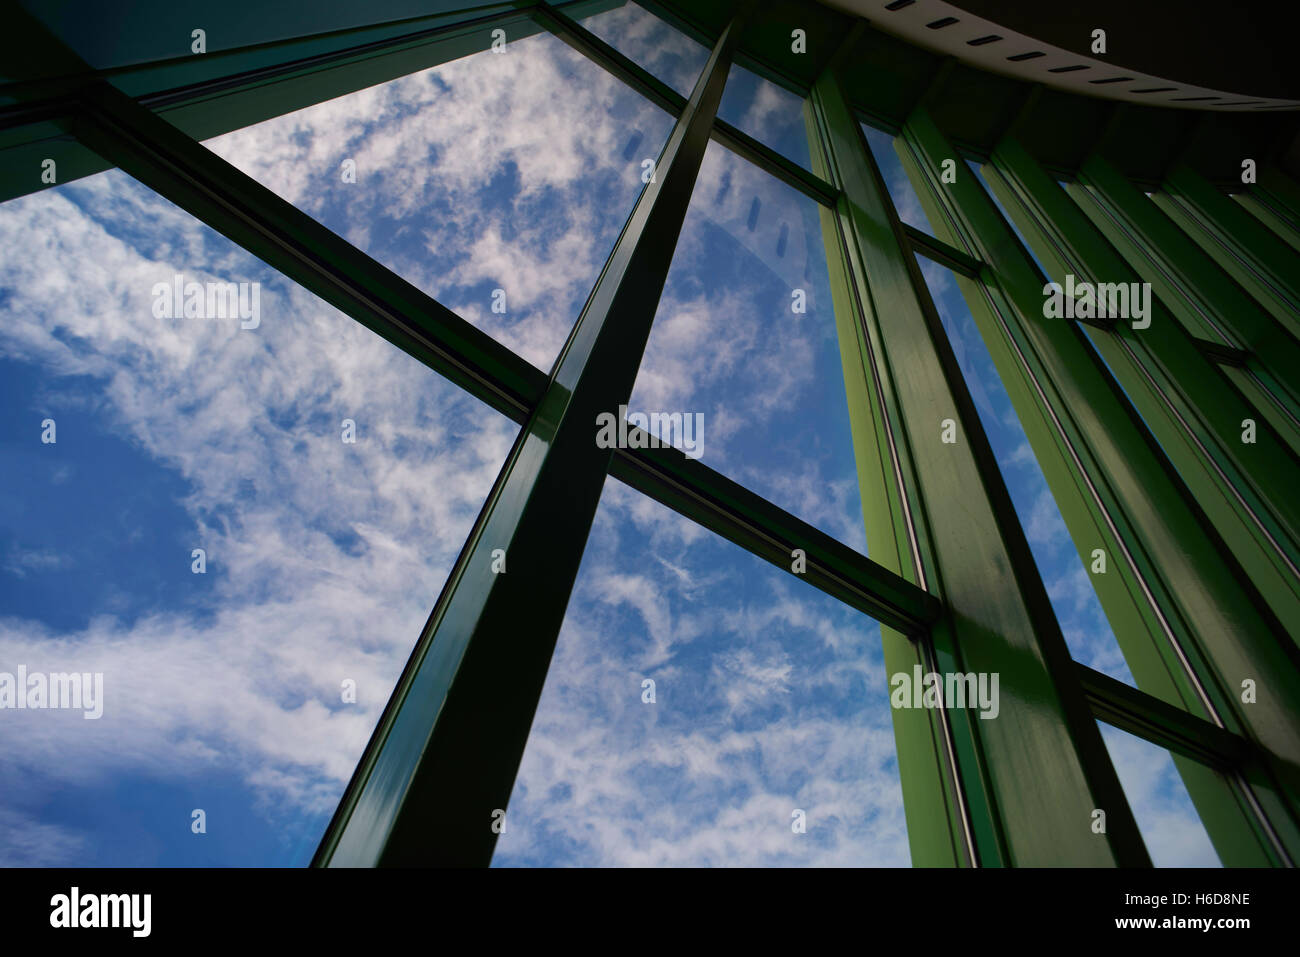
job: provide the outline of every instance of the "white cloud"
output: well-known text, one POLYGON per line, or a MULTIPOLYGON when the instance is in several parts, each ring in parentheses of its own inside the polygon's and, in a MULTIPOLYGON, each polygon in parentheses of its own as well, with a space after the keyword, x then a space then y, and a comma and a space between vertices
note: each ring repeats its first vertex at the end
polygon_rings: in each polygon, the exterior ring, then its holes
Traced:
MULTIPOLYGON (((191 779, 215 771, 230 775, 276 813, 323 814, 331 811, 515 433, 514 426, 115 171, 0 207, 0 244, 26 253, 0 262, 0 353, 38 366, 61 408, 80 408, 188 489, 179 504, 208 555, 210 594, 141 610, 126 593, 96 609, 84 626, 60 633, 30 619, 0 618, 0 660, 48 671, 103 671, 105 717, 86 722, 79 713, 16 711, 3 724, 5 773, 40 766, 45 788, 84 794, 124 773, 191 779), (262 282, 262 326, 240 331, 237 320, 155 320, 150 290, 179 271, 188 279, 262 282), (356 446, 338 440, 343 417, 358 422, 356 446), (342 679, 358 682, 358 704, 342 707, 342 679)), ((888 715, 790 708, 755 733, 665 725, 663 736, 604 736, 598 727, 622 719, 652 730, 661 712, 641 712, 638 674, 653 669, 667 700, 711 674, 718 709, 754 686, 785 702, 824 686, 842 697, 868 683, 887 701, 877 668, 878 638, 856 613, 815 615, 781 589, 732 611, 727 628, 795 629, 817 652, 813 663, 787 649, 736 649, 713 671, 691 658, 717 624, 716 589, 735 584, 692 558, 708 534, 612 481, 592 532, 593 554, 551 674, 558 690, 539 713, 516 820, 550 821, 543 789, 568 786, 601 858, 626 862, 907 862, 888 715), (699 792, 715 803, 707 822, 680 820, 631 781, 646 766, 662 772, 658 795, 699 792), (631 528, 655 553, 648 567, 615 570, 608 551, 631 528), (790 845, 789 802, 808 806, 809 840, 790 845), (614 620, 635 622, 641 638, 600 629, 614 620)), ((369 90, 211 141, 208 145, 434 293, 538 365, 550 363, 640 187, 639 157, 621 158, 632 134, 643 133, 642 151, 661 140, 670 122, 557 41, 538 39, 369 90), (467 298, 466 286, 501 281, 513 310, 503 318, 467 298), (496 176, 519 184, 511 203, 488 207, 480 201, 496 176), (337 180, 343 157, 358 160, 355 188, 337 180)), ((748 303, 712 293, 666 302, 659 325, 670 336, 658 389, 722 375, 737 404, 711 402, 708 438, 721 441, 786 409, 813 380, 813 352, 834 328, 801 328, 778 348, 743 323, 748 303)), ((804 229, 792 206, 766 200, 753 245, 786 284, 805 279, 804 229), (783 216, 791 228, 785 258, 762 251, 783 216)), ((754 172, 714 151, 701 176, 713 224, 738 232, 748 223, 754 172)), ((0 829, 26 828, 27 844, 8 836, 0 861, 70 860, 97 838, 40 824, 7 805, 0 829)), ((829 522, 848 500, 837 476, 829 496, 803 499, 829 522)), ((823 482, 812 467, 789 484, 823 482)), ((188 566, 190 541, 181 541, 176 560, 188 566)), ((754 708, 732 708, 737 720, 755 720, 754 708)))
POLYGON ((787 586, 779 572, 709 536, 685 551, 670 530, 691 523, 655 505, 664 535, 654 543, 642 538, 611 483, 597 515, 597 528, 625 530, 593 537, 568 613, 510 804, 509 827, 498 843, 495 864, 506 866, 542 860, 618 866, 905 865, 909 861, 879 632, 868 620, 798 584, 787 586), (629 588, 638 587, 654 613, 628 612, 629 588), (791 812, 798 807, 807 813, 808 833, 792 833, 791 812), (643 703, 641 680, 648 675, 656 681, 656 704, 643 703), (667 653, 653 662, 637 651, 648 645, 667 653))
POLYGON ((550 368, 642 187, 640 159, 658 156, 673 119, 555 37, 542 34, 513 40, 500 55, 486 51, 207 140, 207 147, 326 225, 542 369, 550 368), (507 313, 493 312, 491 295, 476 288, 479 284, 506 290, 507 313), (356 162, 356 183, 343 183, 340 172, 345 158, 356 162), (623 151, 636 135, 642 136, 639 151, 629 160, 623 151))
MULTIPOLYGON (((515 427, 353 321, 284 281, 116 171, 0 207, 0 245, 33 250, 0 265, 0 283, 6 294, 0 353, 41 367, 48 401, 96 407, 107 428, 161 468, 173 471, 189 489, 181 504, 194 526, 186 541, 176 542, 176 561, 188 569, 190 545, 206 548, 212 596, 176 595, 177 603, 120 619, 112 607, 96 608, 86 626, 58 634, 32 619, 0 618, 0 663, 37 670, 104 672, 104 718, 87 722, 79 712, 6 711, 3 761, 8 773, 38 767, 48 787, 94 787, 120 773, 189 777, 215 769, 231 774, 282 812, 330 813, 513 438, 515 427), (241 331, 236 320, 154 318, 150 290, 178 271, 195 280, 262 281, 262 326, 241 331), (349 416, 359 423, 357 445, 340 442, 340 422, 349 416), (357 681, 358 703, 342 707, 341 681, 357 681), (91 376, 96 391, 66 377, 91 376)), ((81 468, 100 467, 78 453, 77 435, 61 430, 58 448, 81 468)), ((74 848, 51 830, 46 843, 62 852, 74 848)), ((10 840, 9 860, 31 857, 10 840)), ((111 550, 97 558, 109 570, 117 558, 111 550)), ((32 570, 34 558, 17 556, 19 566, 32 570)))
POLYGON ((1169 753, 1155 745, 1107 725, 1101 725, 1102 735, 1153 863, 1159 867, 1221 867, 1219 859, 1192 804, 1169 753))

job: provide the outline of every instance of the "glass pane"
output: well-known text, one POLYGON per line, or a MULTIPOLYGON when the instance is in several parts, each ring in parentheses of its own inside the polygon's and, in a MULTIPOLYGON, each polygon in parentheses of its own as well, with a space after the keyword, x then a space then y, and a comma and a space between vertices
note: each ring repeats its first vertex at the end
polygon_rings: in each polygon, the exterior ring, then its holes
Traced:
POLYGON ((1090 573, 1080 557, 987 348, 951 271, 918 255, 919 264, 987 435, 1073 659, 1135 687, 1134 681, 1092 585, 1090 573))
POLYGON ((1098 722, 1101 733, 1146 847, 1154 865, 1158 867, 1221 867, 1221 863, 1169 752, 1163 748, 1111 726, 1098 722))
POLYGON ((717 116, 808 170, 811 164, 804 114, 804 98, 742 67, 732 64, 718 110, 717 116))
POLYGON ((583 26, 637 64, 684 96, 689 97, 710 55, 710 50, 636 3, 628 2, 613 9, 580 19, 583 26))
POLYGON ((641 189, 645 164, 658 158, 674 119, 552 35, 543 33, 514 39, 498 54, 489 50, 290 113, 205 142, 209 148, 543 370, 550 367, 580 311, 641 189))
POLYGON ((0 791, 0 865, 121 866, 304 865, 309 861, 515 434, 515 425, 121 173, 114 170, 8 202, 0 215, 0 393, 8 414, 0 431, 0 700, 27 674, 27 709, 0 711, 0 780, 16 784, 0 791), (45 708, 31 706, 48 676, 74 673, 94 700, 48 694, 45 708), (214 293, 217 282, 235 285, 232 311, 214 293), (173 299, 178 279, 183 298, 178 319, 173 299))
POLYGON ((901 221, 932 236, 934 231, 894 147, 894 137, 865 124, 860 124, 865 135, 870 149, 901 221))
POLYGON ((797 516, 865 552, 862 516, 818 204, 718 144, 709 144, 628 408, 634 413, 698 414, 704 439, 687 452, 797 516))
POLYGON ((879 626, 875 622, 611 479, 605 487, 509 806, 507 831, 499 838, 493 863, 498 866, 574 865, 645 866, 906 865, 910 864, 879 626))

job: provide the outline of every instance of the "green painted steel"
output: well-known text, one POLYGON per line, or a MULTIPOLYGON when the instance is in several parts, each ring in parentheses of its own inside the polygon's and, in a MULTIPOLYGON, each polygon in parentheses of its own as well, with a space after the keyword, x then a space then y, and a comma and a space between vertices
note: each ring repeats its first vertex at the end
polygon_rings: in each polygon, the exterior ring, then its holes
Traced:
POLYGON ((1300 183, 1273 164, 1265 163, 1257 168, 1257 184, 1248 187, 1246 195, 1255 197, 1261 202, 1269 206, 1275 216, 1283 220, 1294 234, 1300 234, 1300 183))
POLYGON ((1202 718, 1153 698, 1149 695, 1109 676, 1076 662, 1075 669, 1095 714, 1099 719, 1166 749, 1212 767, 1230 769, 1249 759, 1248 746, 1245 740, 1202 718))
MULTIPOLYGON (((820 210, 827 255, 864 519, 873 558, 894 572, 904 572, 910 582, 918 579, 910 544, 910 522, 896 466, 891 430, 885 411, 887 383, 871 380, 864 371, 872 367, 871 351, 840 229, 840 216, 836 210, 820 210)), ((924 709, 893 709, 892 716, 911 858, 914 866, 970 866, 976 860, 965 796, 955 778, 951 728, 942 712, 924 709)), ((916 665, 930 671, 934 657, 928 632, 916 640, 898 629, 881 627, 886 674, 912 674, 916 665)), ((820 150, 814 149, 813 164, 826 171, 820 150)), ((985 850, 985 860, 1002 858, 996 851, 985 850)), ((997 846, 994 835, 986 835, 985 842, 997 846)), ((809 106, 811 133, 817 133, 809 106)))
MULTIPOLYGON (((1149 328, 1137 329, 1128 320, 1097 321, 1089 339, 1111 370, 1245 573, 1259 585, 1257 593, 1290 634, 1300 637, 1300 502, 1293 497, 1300 470, 1289 446, 1223 374, 1219 365, 1204 353, 1159 301, 1151 298, 1149 328), (1247 418, 1256 423, 1257 440, 1253 445, 1242 441, 1247 418)), ((1058 282, 1073 274, 1076 282, 1132 283, 1138 278, 1065 192, 1044 171, 1019 164, 1017 190, 1035 210, 1036 234, 1051 247, 1037 252, 1058 282)), ((1026 156, 1011 139, 998 148, 1003 155, 1026 156)))
POLYGON ((1266 191, 1257 190, 1249 192, 1238 192, 1230 194, 1232 199, 1268 228, 1279 239, 1291 246, 1293 250, 1300 252, 1300 232, 1293 223, 1289 215, 1266 191))
MULTIPOLYGON (((832 277, 841 289, 837 315, 865 511, 896 531, 892 542, 872 526, 873 557, 943 597, 946 615, 911 655, 932 660, 939 671, 999 673, 1004 711, 994 721, 975 719, 967 712, 950 712, 946 743, 912 716, 911 727, 896 727, 914 857, 921 863, 959 863, 962 856, 945 849, 967 839, 979 864, 1146 864, 1150 863, 1084 695, 971 400, 881 178, 846 102, 834 63, 814 87, 812 99, 823 157, 817 161, 844 194, 826 228, 828 246, 841 251, 832 277), (936 800, 914 812, 911 795, 954 770, 968 825, 965 836, 951 833, 936 800), (1095 808, 1107 811, 1108 833, 1094 834, 1090 823, 1095 808), (955 444, 940 441, 945 419, 958 427, 955 444), (956 754, 942 768, 935 755, 956 754)), ((908 656, 886 635, 887 664, 892 669, 908 656)))
MULTIPOLYGON (((1095 550, 1101 549, 1107 562, 1107 574, 1091 578, 1132 671, 1145 675, 1138 683, 1161 700, 1195 710, 1198 704, 1193 684, 1179 677, 1185 671, 1173 649, 1160 638, 1159 621, 1124 562, 1124 527, 1113 522, 1113 505, 1087 477, 1099 469, 1075 418, 1091 415, 1122 414, 1078 329, 1063 320, 1053 323, 1042 320, 1043 294, 1037 270, 974 177, 959 170, 955 184, 941 184, 935 175, 944 159, 957 155, 922 109, 912 115, 896 148, 938 233, 984 257, 988 264, 979 281, 958 283, 1067 526, 1083 567, 1090 568, 1096 561, 1095 550), (1077 381, 1057 379, 1039 356, 1045 350, 1061 356, 1077 381), (1111 399, 1109 409, 1098 400, 1111 399)), ((1131 443, 1140 447, 1139 436, 1134 429, 1131 443)))
MULTIPOLYGON (((1197 680, 1165 631, 1164 616, 1154 595, 1160 584, 1144 570, 1124 503, 1114 496, 1104 469, 1104 451, 1091 448, 1091 434, 1099 430, 1109 441, 1124 443, 1130 463, 1139 449, 1154 466, 1159 458, 1112 393, 1083 333, 1071 322, 1043 317, 1043 291, 1037 269, 976 179, 960 168, 955 182, 945 185, 937 174, 944 160, 957 155, 922 108, 911 116, 896 146, 930 218, 941 235, 983 257, 990 264, 977 282, 958 282, 1085 567, 1091 567, 1098 547, 1107 555, 1107 572, 1090 577, 1138 686, 1155 699, 1147 707, 1153 716, 1173 705, 1203 720, 1211 713, 1201 701, 1197 680)), ((1255 864, 1276 862, 1257 817, 1243 806, 1243 796, 1234 776, 1187 758, 1182 750, 1174 760, 1224 862, 1255 864)), ((1117 682, 1093 682, 1088 691, 1100 718, 1135 709, 1117 682), (1110 691, 1113 710, 1097 709, 1098 691, 1110 691)), ((1113 721, 1130 731, 1133 725, 1113 721)))
POLYGON ((1277 399, 1292 417, 1300 417, 1300 342, 1243 292, 1217 264, 1109 162, 1095 153, 1082 165, 1079 184, 1071 184, 1067 190, 1121 254, 1190 333, 1248 350, 1257 365, 1284 387, 1277 399))
POLYGON ((609 473, 789 573, 794 549, 802 550, 808 566, 799 578, 867 614, 883 624, 909 635, 922 635, 939 615, 939 601, 917 586, 759 496, 675 448, 617 449, 609 473))
POLYGON ((1300 338, 1300 271, 1297 267, 1296 253, 1191 167, 1179 164, 1170 172, 1159 191, 1152 195, 1157 204, 1293 335, 1300 338))
MULTIPOLYGON (((1232 557, 1198 501, 1167 460, 1117 388, 1079 323, 1044 319, 1041 280, 1008 228, 986 226, 975 232, 991 270, 985 289, 1000 288, 1004 303, 1002 337, 1014 343, 1018 374, 996 339, 984 334, 1014 401, 1016 375, 1029 377, 1056 429, 1058 445, 1074 460, 1075 480, 1087 489, 1094 521, 1111 533, 1101 540, 1131 595, 1129 610, 1112 580, 1093 582, 1140 687, 1163 700, 1180 705, 1250 739, 1260 760, 1241 769, 1236 786, 1257 822, 1258 854, 1245 857, 1279 864, 1297 856, 1295 756, 1300 743, 1295 645, 1232 557), (1274 689, 1267 708, 1241 701, 1243 681, 1267 682, 1274 689), (1144 622, 1151 634, 1139 638, 1138 622, 1144 622)), ((990 184, 1051 273, 1061 275, 1069 270, 1058 245, 1060 223, 1044 219, 1051 209, 1067 221, 1079 212, 1055 183, 1010 137, 994 153, 990 184)), ((1049 448, 1030 414, 1021 411, 1022 421, 1078 548, 1087 550, 1091 534, 1049 448)), ((1221 853, 1241 858, 1242 841, 1224 839, 1222 821, 1211 832, 1221 853)), ((972 193, 959 207, 965 211, 980 208, 980 199, 972 193)), ((995 215, 986 197, 981 219, 995 215)))
POLYGON ((978 278, 983 264, 968 253, 925 233, 904 222, 904 232, 913 250, 957 273, 972 278, 978 278))
POLYGON ((317 854, 316 863, 331 866, 437 864, 488 865, 496 840, 495 819, 506 807, 613 452, 596 444, 596 417, 627 403, 708 139, 738 31, 735 23, 721 37, 657 165, 658 178, 645 189, 561 355, 545 395, 518 439, 456 565, 317 854), (494 559, 505 556, 507 572, 494 571, 494 559))
MULTIPOLYGON (((58 157, 62 181, 116 165, 525 427, 470 536, 317 855, 317 864, 488 863, 495 841, 490 814, 506 805, 603 482, 612 475, 786 570, 793 548, 807 551, 805 581, 881 621, 887 671, 997 671, 1004 713, 988 722, 967 711, 895 709, 893 726, 915 865, 1144 864, 1149 862, 1092 715, 1168 748, 1226 865, 1300 861, 1300 656, 1296 649, 1295 467, 1300 435, 1296 353, 1300 186, 1271 166, 1238 202, 1189 169, 1175 168, 1157 199, 1173 226, 1108 162, 1087 158, 1072 204, 1013 138, 996 149, 994 187, 1052 271, 1089 268, 1119 282, 1127 260, 1171 307, 1155 316, 1168 335, 1153 343, 1120 325, 1043 320, 1041 281, 1025 252, 961 162, 956 185, 936 180, 937 158, 958 158, 923 107, 908 116, 899 151, 937 230, 934 238, 900 224, 845 96, 864 33, 861 21, 824 72, 844 18, 829 11, 810 21, 811 57, 788 55, 788 18, 803 6, 783 1, 757 10, 742 52, 731 0, 713 0, 688 14, 651 4, 702 38, 721 38, 689 102, 573 20, 612 2, 483 4, 451 13, 368 24, 191 57, 92 71, 23 15, 5 46, 35 80, 0 91, 0 172, 25 170, 35 155, 58 157), (504 24, 512 39, 547 28, 679 118, 654 183, 643 194, 550 378, 193 141, 483 49, 483 31, 504 24), (673 449, 597 450, 593 416, 627 400, 708 137, 712 137, 820 203, 871 560, 673 449), (911 251, 953 269, 1085 563, 1102 547, 1111 572, 1093 580, 1141 692, 1071 662, 986 439, 911 251), (814 173, 713 117, 731 59, 800 94, 818 76, 806 108, 814 173), (1263 419, 1256 448, 1234 447, 1229 420, 1252 409, 1263 419), (1163 448, 1120 393, 1100 357, 1106 357, 1163 448), (530 575, 491 572, 495 548, 530 575), (1107 810, 1109 834, 1091 833, 1091 808, 1107 810), (939 441, 941 419, 957 425, 957 444, 939 441), (1242 702, 1240 683, 1257 681, 1258 701, 1242 702)), ((916 104, 936 74, 931 68, 904 100, 916 104)), ((40 186, 6 174, 4 187, 26 193, 40 186)))

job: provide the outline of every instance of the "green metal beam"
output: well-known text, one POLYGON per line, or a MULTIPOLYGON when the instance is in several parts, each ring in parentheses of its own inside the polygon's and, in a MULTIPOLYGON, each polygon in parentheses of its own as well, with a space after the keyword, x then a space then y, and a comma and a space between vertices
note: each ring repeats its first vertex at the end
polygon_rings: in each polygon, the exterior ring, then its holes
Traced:
MULTIPOLYGON (((1136 328, 1127 320, 1109 320, 1109 329, 1090 338, 1218 532, 1286 631, 1300 639, 1300 502, 1293 494, 1300 477, 1300 461, 1263 415, 1241 395, 1217 363, 1204 354, 1158 298, 1151 297, 1148 328, 1136 328), (1247 419, 1256 422, 1256 442, 1242 441, 1247 419)), ((1140 279, 1066 192, 1042 170, 1021 174, 1016 185, 1025 202, 1038 212, 1038 235, 1050 243, 1050 249, 1038 252, 1059 282, 1072 274, 1078 282, 1129 284, 1140 279)), ((1004 156, 1014 154, 1018 144, 1008 139, 1000 148, 1004 156)))
POLYGON ((814 151, 818 168, 843 190, 844 198, 824 221, 837 296, 836 309, 864 507, 873 529, 873 557, 941 596, 946 613, 925 643, 910 643, 884 628, 888 669, 929 657, 940 671, 998 673, 1003 691, 1001 716, 994 720, 973 719, 969 712, 940 713, 938 722, 905 709, 895 709, 895 728, 914 859, 918 863, 1146 865, 1148 857, 1079 683, 971 399, 880 175, 841 88, 835 62, 814 87, 812 102, 818 128, 814 151), (935 784, 956 772, 956 797, 967 831, 955 832, 951 810, 935 800, 935 784), (1107 834, 1092 833, 1089 822, 1098 807, 1108 814, 1107 834), (945 418, 958 426, 957 443, 940 441, 945 418), (878 526, 895 530, 892 541, 880 535, 878 526))
POLYGON ((1186 712, 1162 703, 1116 680, 1080 665, 1075 666, 1096 718, 1167 750, 1224 867, 1251 867, 1281 862, 1267 852, 1267 835, 1257 823, 1258 808, 1241 785, 1244 770, 1254 773, 1260 764, 1259 756, 1248 742, 1186 712))
POLYGON ((497 839, 493 816, 506 807, 613 452, 596 444, 596 417, 627 403, 710 133, 739 26, 734 20, 717 44, 664 150, 657 179, 644 190, 559 358, 546 393, 515 444, 317 852, 316 864, 334 866, 441 864, 487 866, 497 839), (494 558, 505 552, 506 572, 493 571, 494 558))
MULTIPOLYGON (((685 103, 684 97, 564 13, 543 2, 537 9, 538 15, 560 38, 671 113, 678 116, 685 103)), ((831 185, 789 159, 730 124, 715 117, 712 133, 714 139, 759 167, 823 205, 834 205, 835 191, 831 185)))
POLYGON ((942 265, 962 275, 972 278, 978 278, 982 265, 979 261, 968 253, 923 232, 907 223, 903 223, 903 230, 913 250, 942 265))
MULTIPOLYGON (((126 170, 215 229, 515 421, 526 423, 547 389, 548 376, 238 170, 106 86, 88 97, 103 101, 76 126, 126 170)), ((935 599, 821 532, 674 449, 619 449, 612 470, 616 476, 716 533, 789 570, 791 550, 803 549, 809 566, 803 580, 905 632, 918 633, 935 616, 935 599)))
POLYGON ((1158 205, 1227 272, 1294 336, 1300 338, 1300 273, 1295 252, 1192 168, 1180 164, 1172 169, 1154 198, 1158 205))
MULTIPOLYGON (((1258 742, 1269 757, 1268 768, 1235 780, 1236 795, 1208 802, 1219 808, 1247 803, 1251 814, 1206 812, 1204 790, 1189 786, 1204 818, 1217 818, 1211 832, 1219 851, 1255 846, 1255 862, 1284 863, 1300 849, 1294 818, 1297 678, 1294 644, 1224 547, 1202 509, 1117 388, 1079 324, 1044 317, 1042 280, 1028 255, 973 178, 960 177, 942 193, 927 188, 932 220, 956 242, 967 242, 990 266, 978 287, 963 285, 964 293, 1082 558, 1091 565, 1091 549, 1101 548, 1109 558, 1109 571, 1092 581, 1140 688, 1258 742), (1274 690, 1266 709, 1241 702, 1242 680, 1268 681, 1274 690), (943 216, 935 206, 945 196, 943 216)), ((1050 271, 1058 276, 1068 270, 1041 216, 1064 202, 1063 220, 1074 206, 1045 172, 1011 138, 1001 144, 988 171, 991 185, 1050 271)), ((920 148, 918 167, 936 166, 949 149, 914 115, 909 140, 920 148)), ((920 183, 931 182, 926 170, 914 169, 920 183)))
POLYGON ((1292 417, 1300 417, 1300 342, 1243 292, 1219 266, 1139 190, 1102 157, 1094 154, 1082 165, 1079 183, 1068 186, 1067 191, 1118 251, 1190 334, 1247 350, 1272 379, 1283 387, 1276 399, 1292 417))
MULTIPOLYGON (((942 184, 934 173, 955 153, 923 111, 914 112, 898 144, 900 157, 937 232, 987 258, 988 265, 977 282, 959 282, 960 288, 1047 481, 1084 567, 1095 564, 1094 550, 1100 548, 1107 557, 1107 573, 1092 578, 1126 658, 1144 690, 1165 701, 1195 710, 1199 705, 1194 685, 1184 676, 1181 661, 1164 640, 1157 617, 1142 599, 1143 586, 1126 564, 1115 559, 1124 554, 1123 526, 1113 520, 1114 504, 1103 497, 1106 487, 1090 480, 1100 469, 1075 418, 1090 415, 1117 417, 1123 414, 1080 331, 1065 321, 1046 323, 1041 318, 1042 293, 1037 268, 973 176, 958 174, 955 184, 942 184), (1044 352, 1061 356, 1073 375, 1060 380, 1039 356, 1044 352)), ((1142 448, 1140 433, 1127 421, 1132 435, 1120 435, 1142 448)))
POLYGON ((610 474, 789 573, 795 548, 804 551, 808 568, 798 577, 899 632, 913 636, 923 634, 939 615, 939 602, 919 587, 746 489, 702 463, 673 448, 645 448, 617 450, 610 474))
MULTIPOLYGON (((873 558, 912 581, 923 582, 914 549, 915 532, 887 408, 897 409, 887 381, 868 377, 863 371, 871 366, 871 348, 852 272, 840 215, 835 209, 820 210, 827 251, 827 258, 865 522, 873 558)), ((893 710, 893 726, 913 866, 974 866, 980 859, 976 848, 975 827, 993 818, 983 802, 974 816, 957 773, 954 732, 945 714, 939 710, 893 710)), ((905 632, 886 627, 881 630, 887 674, 912 674, 915 666, 934 671, 935 653, 928 632, 915 641, 905 632)), ((811 142, 819 142, 820 122, 811 99, 805 109, 811 142)), ((829 171, 822 151, 813 147, 813 163, 820 170, 829 171)), ((997 845, 999 837, 986 826, 980 843, 997 845)), ((1001 861, 1000 852, 984 852, 985 863, 1001 861)), ((984 793, 980 782, 975 797, 984 793)))
POLYGON ((1204 719, 1154 698, 1115 679, 1076 662, 1076 673, 1097 719, 1157 745, 1206 765, 1227 769, 1235 768, 1247 760, 1248 745, 1243 739, 1204 719))

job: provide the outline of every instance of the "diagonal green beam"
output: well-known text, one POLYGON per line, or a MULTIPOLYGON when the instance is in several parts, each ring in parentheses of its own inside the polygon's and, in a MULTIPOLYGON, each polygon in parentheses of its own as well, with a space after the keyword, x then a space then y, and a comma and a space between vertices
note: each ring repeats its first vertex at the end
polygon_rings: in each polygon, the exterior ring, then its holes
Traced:
POLYGON ((436 864, 487 866, 495 844, 494 816, 505 810, 613 452, 596 445, 596 418, 628 400, 706 146, 738 31, 734 21, 718 42, 664 150, 657 178, 642 194, 562 352, 545 395, 521 433, 471 533, 317 853, 315 864, 333 866, 436 864), (502 574, 492 568, 502 554, 507 564, 502 574))
POLYGON ((889 629, 882 629, 890 671, 928 647, 940 671, 999 673, 1003 711, 991 721, 952 711, 946 739, 927 732, 920 714, 895 708, 895 728, 914 858, 917 863, 1145 865, 1150 863, 1069 656, 973 404, 882 180, 840 87, 836 60, 814 87, 812 101, 819 128, 813 152, 845 195, 825 224, 834 278, 843 288, 836 309, 865 511, 893 518, 894 540, 873 536, 873 557, 941 595, 946 611, 927 642, 903 644, 889 629), (958 800, 968 824, 968 856, 953 832, 953 815, 935 800, 916 802, 917 793, 956 772, 958 800), (952 445, 940 440, 943 420, 956 422, 960 439, 952 445), (1108 815, 1107 834, 1091 831, 1092 812, 1101 807, 1108 815))
POLYGON ((1079 181, 1066 189, 1097 227, 1190 333, 1247 350, 1269 378, 1280 386, 1275 400, 1291 418, 1300 418, 1300 342, 1244 293, 1233 280, 1152 202, 1104 158, 1095 153, 1082 164, 1079 181))
MULTIPOLYGON (((86 95, 100 103, 76 124, 80 131, 137 178, 214 229, 258 255, 264 261, 520 424, 526 423, 547 389, 548 376, 228 163, 137 107, 110 87, 86 95)), ((800 547, 808 557, 807 582, 908 633, 921 630, 934 614, 932 597, 845 546, 703 465, 671 449, 619 449, 612 472, 634 487, 724 537, 788 569, 790 550, 800 547), (773 550, 779 539, 784 559, 773 550)))
POLYGON ((1267 829, 1258 819, 1258 807, 1242 783, 1261 773, 1261 756, 1248 741, 1211 723, 1149 696, 1078 663, 1075 668, 1096 718, 1167 750, 1224 867, 1252 867, 1280 864, 1285 860, 1270 852, 1267 829))
MULTIPOLYGON (((1128 319, 1108 320, 1108 327, 1089 337, 1244 573, 1257 585, 1256 594, 1291 635, 1300 636, 1300 502, 1293 497, 1300 466, 1290 447, 1232 383, 1219 364, 1206 355, 1158 299, 1152 297, 1148 328, 1135 329, 1128 319), (1242 442, 1245 420, 1256 422, 1256 443, 1242 442)), ((994 167, 1018 195, 1007 208, 1033 219, 1025 231, 1054 278, 1063 282, 1072 274, 1076 281, 1130 283, 1139 278, 1055 180, 1032 160, 1015 138, 1006 138, 994 152, 994 167)), ((1039 296, 1039 316, 1043 311, 1043 296, 1039 296)))
MULTIPOLYGON (((686 99, 659 79, 554 6, 542 2, 536 9, 537 17, 552 29, 558 37, 674 115, 680 113, 686 99)), ((823 205, 834 205, 836 192, 832 186, 806 169, 730 124, 715 117, 712 135, 718 142, 823 205)))
POLYGON ((1300 337, 1300 268, 1296 252, 1192 168, 1180 164, 1172 169, 1159 190, 1152 195, 1156 203, 1293 335, 1300 337))
POLYGON ((649 448, 647 442, 643 447, 617 450, 610 474, 789 573, 795 548, 804 551, 808 568, 798 577, 903 634, 920 635, 939 615, 939 602, 919 587, 694 459, 673 448, 649 448))
POLYGON ((1245 762, 1249 748, 1245 740, 1204 719, 1145 694, 1109 676, 1076 662, 1075 669, 1093 711, 1098 719, 1175 753, 1212 767, 1231 769, 1245 762))
POLYGON ((903 230, 913 249, 917 252, 955 272, 970 278, 978 278, 982 266, 979 261, 968 253, 925 233, 909 224, 903 223, 903 230))
MULTIPOLYGON (((1211 827, 1204 801, 1197 801, 1221 855, 1263 863, 1283 863, 1300 851, 1300 834, 1294 826, 1297 752, 1297 663, 1290 638, 1230 555, 1201 507, 1117 389, 1086 333, 1077 323, 1043 318, 1043 283, 1032 261, 976 182, 960 178, 943 193, 923 191, 933 205, 941 194, 952 217, 933 215, 953 230, 952 240, 970 243, 990 265, 979 288, 962 288, 1082 558, 1100 546, 1108 556, 1109 571, 1092 581, 1140 688, 1253 740, 1266 755, 1266 770, 1253 769, 1234 780, 1234 795, 1250 807, 1223 813, 1211 827), (1248 706, 1239 698, 1244 680, 1267 681, 1272 689, 1267 708, 1248 706)), ((991 186, 1051 272, 1065 272, 1054 237, 1039 220, 1053 197, 1072 206, 1055 182, 1009 137, 985 169, 991 186)), ((918 116, 908 121, 920 150, 918 166, 934 166, 949 150, 918 116)), ((1219 787, 1211 781, 1200 787, 1188 785, 1195 798, 1219 787)), ((1185 779, 1195 770, 1180 762, 1185 779)))
POLYGON ((1300 237, 1300 182, 1271 162, 1259 165, 1257 172, 1257 183, 1248 188, 1247 195, 1254 196, 1261 202, 1268 206, 1272 215, 1281 221, 1293 236, 1300 237))
POLYGON ((530 413, 536 401, 536 370, 521 358, 251 178, 111 86, 100 83, 81 91, 81 111, 69 120, 75 135, 105 158, 296 281, 511 418, 520 420, 530 413))

